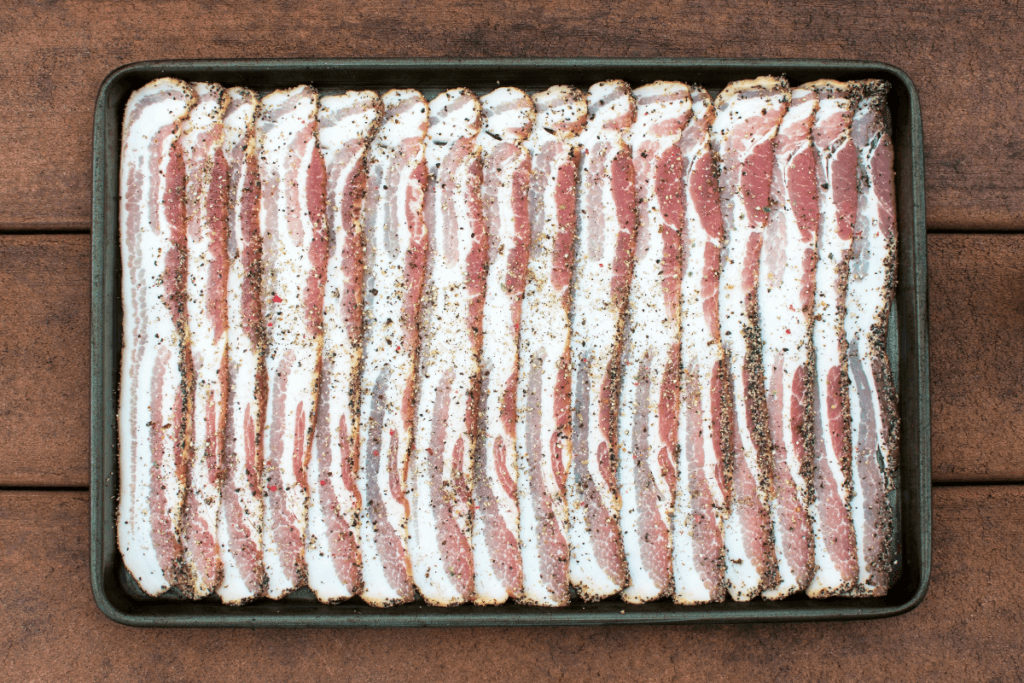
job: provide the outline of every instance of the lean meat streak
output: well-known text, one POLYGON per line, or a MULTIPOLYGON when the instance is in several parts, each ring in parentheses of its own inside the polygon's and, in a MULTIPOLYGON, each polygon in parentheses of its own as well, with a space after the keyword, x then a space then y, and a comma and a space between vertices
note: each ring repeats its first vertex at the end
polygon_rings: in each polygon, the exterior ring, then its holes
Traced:
POLYGON ((618 475, 622 503, 620 525, 630 581, 621 595, 626 602, 641 603, 667 596, 672 590, 671 542, 670 529, 675 495, 676 473, 675 453, 678 435, 681 278, 680 243, 683 217, 681 135, 691 113, 691 93, 683 83, 658 81, 633 91, 637 111, 631 134, 638 211, 636 252, 622 360, 622 379, 618 425, 619 460, 618 475))
POLYGON ((723 226, 715 164, 710 145, 710 129, 716 115, 709 92, 701 88, 691 88, 692 115, 679 141, 682 169, 684 219, 680 243, 681 307, 680 395, 678 476, 672 532, 674 602, 681 604, 697 604, 725 600, 725 568, 724 524, 728 510, 729 492, 725 477, 725 453, 728 446, 728 422, 724 360, 719 321, 719 292, 723 226))
POLYGON ((473 548, 476 604, 500 604, 511 598, 520 599, 523 590, 522 563, 519 547, 519 515, 517 499, 516 402, 519 375, 518 344, 530 238, 530 227, 528 211, 531 157, 524 144, 532 129, 535 112, 531 97, 516 88, 501 88, 482 97, 480 101, 485 119, 478 141, 482 150, 483 168, 481 202, 489 240, 486 297, 483 310, 479 423, 474 464, 473 493, 473 548))
POLYGON ((561 606, 569 602, 569 515, 566 494, 567 478, 571 461, 570 288, 574 259, 573 246, 576 230, 577 179, 579 159, 578 137, 587 119, 586 99, 578 89, 566 86, 555 86, 532 96, 537 116, 525 146, 533 158, 528 198, 530 237, 526 284, 524 293, 519 346, 520 380, 518 384, 516 435, 520 545, 523 567, 523 594, 521 603, 543 606, 561 606))
POLYGON ((261 310, 262 249, 259 228, 259 204, 260 200, 255 123, 259 101, 255 92, 242 88, 227 89, 228 101, 224 116, 224 156, 227 166, 228 194, 227 231, 227 340, 228 380, 224 446, 224 475, 218 524, 218 538, 224 575, 216 591, 225 604, 241 604, 262 595, 266 587, 261 534, 263 511, 261 484, 263 461, 262 433, 266 403, 266 372, 264 362, 264 328, 261 310))
POLYGON ((730 594, 734 600, 749 600, 777 584, 777 568, 769 514, 771 442, 767 423, 757 293, 763 230, 767 222, 773 159, 773 142, 790 100, 789 87, 784 79, 765 77, 729 84, 714 101, 717 112, 711 131, 711 143, 719 162, 719 182, 725 239, 722 262, 720 312, 722 342, 726 355, 732 407, 730 416, 731 430, 732 485, 729 515, 725 525, 726 577, 730 594))
POLYGON ((122 280, 123 337, 118 415, 119 445, 119 470, 118 543, 126 568, 144 592, 156 597, 184 580, 181 538, 187 445, 187 414, 190 408, 191 365, 186 310, 186 282, 185 169, 179 142, 182 124, 197 99, 191 86, 179 80, 163 77, 144 86, 130 95, 123 121, 119 188, 121 197, 119 209, 122 280))
POLYGON ((806 592, 814 598, 847 593, 854 589, 858 578, 856 539, 849 508, 852 495, 850 416, 847 340, 844 328, 846 316, 846 298, 852 242, 857 214, 857 149, 851 137, 852 115, 859 98, 859 88, 854 84, 826 81, 817 81, 802 87, 815 91, 820 101, 811 136, 818 156, 817 170, 820 222, 816 273, 812 338, 816 367, 813 389, 814 421, 814 499, 811 510, 816 572, 806 592))
POLYGON ((409 548, 415 585, 426 603, 442 606, 460 604, 473 599, 474 583, 471 495, 472 457, 475 448, 477 393, 488 240, 480 203, 482 172, 478 136, 483 122, 478 98, 465 88, 443 92, 430 103, 426 156, 428 176, 424 215, 429 246, 421 315, 416 424, 410 469, 411 509, 409 524, 409 548))
POLYGON ((263 98, 259 121, 260 229, 263 246, 262 304, 267 342, 268 406, 263 436, 264 452, 264 561, 268 578, 268 596, 277 599, 306 584, 304 548, 307 501, 306 465, 312 438, 323 336, 322 314, 328 245, 325 221, 325 167, 316 139, 318 94, 310 86, 302 86, 274 92, 263 98))
POLYGON ((581 136, 582 155, 578 186, 577 223, 577 248, 574 278, 571 347, 572 358, 573 462, 568 482, 570 562, 570 582, 585 600, 598 600, 620 592, 629 581, 618 522, 620 502, 615 473, 620 358, 626 305, 629 293, 636 233, 635 177, 630 148, 626 138, 636 117, 636 106, 628 84, 622 81, 606 81, 593 85, 588 92, 588 122, 581 136))
POLYGON ((860 82, 862 97, 853 115, 850 135, 858 153, 858 209, 854 228, 847 300, 846 335, 849 367, 852 449, 852 484, 851 515, 856 537, 858 569, 856 594, 879 596, 886 594, 895 570, 892 555, 893 513, 890 492, 895 490, 894 471, 898 458, 898 422, 896 393, 886 348, 890 310, 895 293, 897 257, 893 157, 893 149, 885 100, 889 85, 881 81, 860 82))
POLYGON ((815 153, 810 135, 819 103, 815 91, 800 88, 792 90, 792 101, 776 135, 774 165, 771 183, 771 201, 761 257, 758 291, 768 419, 773 447, 771 462, 773 494, 770 504, 773 538, 779 565, 779 584, 761 594, 767 599, 780 599, 806 589, 814 572, 814 545, 808 509, 811 495, 812 447, 808 439, 813 411, 810 401, 813 370, 810 349, 819 212, 815 153))
POLYGON ((366 151, 380 120, 381 102, 375 93, 366 91, 320 98, 318 138, 326 169, 326 217, 329 248, 323 312, 323 348, 315 428, 307 474, 309 499, 305 554, 310 588, 321 602, 333 602, 356 596, 361 588, 361 562, 358 539, 358 528, 361 499, 355 482, 358 450, 359 369, 363 307, 363 262, 362 213, 366 184, 366 151))
POLYGON ((187 477, 184 538, 186 576, 179 588, 188 596, 196 599, 210 594, 221 581, 222 567, 217 540, 227 392, 227 281, 228 277, 227 238, 227 167, 223 151, 224 133, 223 115, 228 99, 224 89, 218 84, 193 83, 198 102, 185 121, 180 141, 186 172, 185 196, 187 248, 187 313, 194 378, 191 451, 187 477))
POLYGON ((414 90, 391 90, 381 98, 384 112, 382 123, 370 146, 364 216, 365 273, 364 280, 363 354, 360 395, 358 492, 363 504, 359 535, 363 574, 362 598, 373 606, 387 606, 411 601, 415 597, 407 543, 409 506, 405 491, 415 408, 415 377, 419 308, 424 279, 428 240, 423 218, 426 177, 425 140, 428 123, 427 102, 414 90))

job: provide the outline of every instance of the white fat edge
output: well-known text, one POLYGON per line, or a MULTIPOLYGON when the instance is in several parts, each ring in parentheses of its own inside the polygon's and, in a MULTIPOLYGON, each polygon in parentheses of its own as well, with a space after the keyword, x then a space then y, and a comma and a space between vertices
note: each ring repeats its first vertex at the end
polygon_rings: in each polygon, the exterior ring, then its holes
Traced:
MULTIPOLYGON (((327 394, 333 411, 328 440, 329 457, 328 472, 321 472, 316 441, 308 465, 309 498, 306 549, 309 586, 322 602, 352 597, 352 587, 338 576, 329 542, 328 514, 335 514, 344 518, 358 541, 358 501, 343 480, 343 454, 334 425, 338 416, 344 413, 350 436, 359 432, 358 414, 351 408, 350 394, 358 390, 359 340, 350 337, 341 303, 344 289, 363 284, 349 282, 341 263, 341 239, 335 237, 338 246, 328 257, 324 312, 324 343, 320 392, 327 394), (321 480, 331 486, 338 498, 338 506, 329 512, 324 509, 321 480)), ((348 178, 354 166, 363 162, 368 139, 379 118, 377 94, 370 92, 349 92, 344 95, 321 98, 319 113, 319 140, 328 176, 336 171, 339 178, 348 178), (347 158, 347 166, 340 169, 333 168, 343 161, 342 152, 351 141, 363 142, 363 152, 347 158)), ((337 196, 326 199, 338 205, 343 201, 342 195, 351 189, 339 183, 337 196)), ((329 226, 328 231, 337 230, 339 226, 329 226)))
MULTIPOLYGON (((578 246, 573 281, 574 305, 571 342, 573 387, 577 386, 576 371, 585 357, 588 361, 588 379, 592 393, 589 409, 589 424, 586 467, 589 471, 602 506, 609 511, 613 523, 617 524, 620 501, 614 485, 604 481, 596 455, 600 443, 596 437, 600 416, 600 389, 604 372, 618 349, 622 310, 613 307, 610 297, 617 247, 618 219, 609 182, 602 186, 599 209, 604 215, 606 235, 599 254, 595 259, 589 255, 587 231, 590 223, 581 204, 577 206, 578 246)), ((590 595, 605 596, 618 592, 623 588, 604 572, 598 563, 586 520, 584 505, 578 498, 580 492, 570 475, 567 491, 569 500, 570 583, 590 595)), ((630 96, 614 99, 612 106, 598 107, 579 138, 584 146, 578 188, 592 181, 587 178, 593 147, 602 140, 611 143, 606 153, 609 157, 622 150, 630 153, 622 131, 604 127, 610 117, 625 115, 633 105, 630 96)), ((607 82, 593 85, 588 94, 588 109, 596 109, 589 103, 598 100, 614 86, 607 82)))
MULTIPOLYGON (((121 440, 119 463, 121 487, 118 518, 118 542, 125 564, 144 592, 156 596, 172 587, 160 567, 152 537, 152 513, 149 508, 151 452, 146 439, 142 438, 142 428, 149 420, 142 381, 137 413, 132 415, 129 392, 122 388, 118 415, 121 440), (126 456, 129 442, 135 442, 138 455, 135 465, 138 481, 131 480, 132 459, 126 456), (134 419, 136 429, 129 428, 134 419)), ((157 225, 147 230, 151 223, 140 221, 140 270, 145 282, 130 282, 126 272, 122 280, 122 298, 124 302, 137 301, 145 311, 152 337, 140 342, 125 336, 121 365, 121 384, 128 380, 132 353, 138 343, 144 345, 140 368, 153 368, 159 348, 166 348, 165 340, 174 340, 177 332, 163 298, 162 268, 158 265, 155 270, 146 265, 160 262, 165 247, 166 217, 161 207, 155 207, 157 225)), ((121 197, 127 196, 124 185, 131 158, 145 170, 150 141, 164 127, 181 123, 195 103, 195 93, 188 84, 174 79, 164 78, 149 83, 131 94, 125 110, 125 124, 146 97, 168 90, 178 91, 172 101, 149 106, 122 134, 121 167, 121 197)), ((159 468, 168 504, 163 513, 169 515, 173 527, 179 529, 184 482, 179 479, 171 457, 159 468)), ((157 179, 143 171, 142 197, 147 199, 153 195, 153 183, 164 183, 171 149, 180 134, 180 130, 167 138, 159 151, 161 158, 157 179)), ((165 380, 161 405, 172 406, 173 388, 181 384, 172 377, 165 380)), ((134 325, 135 308, 125 304, 123 330, 130 330, 134 325)), ((164 453, 172 454, 173 440, 164 436, 164 453)), ((127 217, 123 201, 120 207, 120 224, 125 225, 127 217)), ((172 374, 178 372, 177 362, 167 365, 172 374)), ((128 259, 122 239, 122 259, 126 264, 128 259)))
MULTIPOLYGON (((741 373, 747 356, 747 347, 743 337, 743 328, 752 325, 745 306, 745 294, 742 287, 743 262, 748 242, 763 230, 763 226, 754 224, 746 214, 741 194, 737 192, 721 201, 726 235, 722 261, 720 296, 721 343, 729 355, 734 406, 731 418, 740 422, 739 429, 734 430, 740 437, 738 445, 755 480, 759 478, 757 448, 752 439, 751 425, 746 424, 745 395, 741 373)), ((775 137, 779 124, 767 129, 759 138, 740 141, 730 139, 731 132, 737 125, 769 108, 774 109, 785 105, 790 99, 788 91, 770 93, 766 96, 742 99, 735 96, 744 89, 738 84, 732 84, 717 97, 715 105, 718 113, 711 127, 711 145, 723 157, 727 144, 739 149, 739 165, 743 165, 750 150, 775 137)), ((726 518, 724 533, 727 556, 739 550, 741 562, 726 561, 726 579, 730 595, 736 600, 751 600, 760 588, 761 576, 743 550, 743 529, 735 514, 726 518)), ((759 498, 765 493, 758 487, 759 498)))
MULTIPOLYGON (((407 521, 405 505, 390 494, 387 463, 387 451, 392 431, 398 439, 397 465, 400 477, 407 461, 412 433, 404 425, 399 412, 405 388, 414 375, 413 352, 396 352, 405 342, 402 324, 402 302, 406 290, 405 259, 411 244, 410 226, 405 221, 405 212, 400 212, 398 258, 392 258, 385 246, 383 234, 387 219, 383 213, 377 213, 378 223, 364 223, 363 231, 367 254, 372 254, 364 274, 364 323, 359 422, 360 450, 357 486, 364 505, 367 500, 366 446, 369 442, 369 416, 373 399, 373 388, 381 372, 391 370, 382 402, 385 406, 381 435, 381 466, 376 476, 385 514, 407 551, 407 521)), ((368 157, 368 172, 372 173, 375 166, 382 166, 386 172, 404 141, 414 139, 419 144, 414 166, 404 170, 399 179, 399 187, 387 189, 405 197, 412 186, 415 164, 423 163, 425 135, 427 124, 427 104, 415 90, 391 90, 381 98, 385 113, 380 126, 370 145, 368 157), (399 115, 387 116, 386 111, 409 99, 417 100, 422 104, 399 115)), ((380 605, 403 600, 387 581, 375 531, 368 515, 361 515, 359 537, 364 587, 361 596, 371 604, 380 605)))
MULTIPOLYGON (((302 296, 309 267, 308 254, 313 234, 305 193, 300 191, 300 216, 305 224, 303 244, 297 246, 289 239, 276 239, 264 233, 267 184, 263 183, 264 193, 260 208, 260 222, 264 248, 264 263, 269 266, 265 273, 262 300, 264 317, 274 324, 266 327, 267 339, 266 361, 271 393, 275 387, 274 376, 281 357, 289 351, 295 353, 291 373, 285 388, 284 415, 273 415, 269 408, 264 429, 264 443, 268 443, 271 417, 295 425, 296 409, 300 404, 306 414, 307 430, 311 425, 310 417, 315 409, 314 389, 317 381, 320 347, 307 336, 302 296), (279 307, 272 301, 275 295, 284 301, 279 307), (276 250, 271 260, 267 258, 269 250, 276 250), (269 264, 276 261, 276 268, 270 269, 269 264)), ((307 86, 298 86, 291 90, 271 93, 262 99, 262 114, 258 123, 261 176, 264 168, 276 167, 282 171, 290 164, 297 164, 300 169, 308 168, 316 146, 313 140, 304 150, 301 158, 293 159, 289 147, 316 115, 317 99, 316 92, 307 86), (265 118, 297 91, 304 91, 298 106, 270 122, 265 118)), ((266 519, 263 525, 264 560, 268 581, 268 596, 276 599, 297 588, 287 578, 279 556, 279 548, 273 537, 271 520, 266 519)), ((280 470, 285 506, 295 515, 299 535, 305 537, 307 495, 294 475, 290 455, 283 458, 280 470)), ((288 202, 278 201, 278 224, 287 232, 288 202)), ((283 454, 294 453, 294 432, 285 428, 283 454)), ((264 474, 264 496, 268 496, 266 468, 264 474)), ((270 467, 265 453, 264 467, 270 467)))
MULTIPOLYGON (((871 171, 874 156, 883 138, 881 126, 859 150, 858 171, 859 175, 858 212, 853 242, 860 247, 852 251, 860 257, 851 260, 847 297, 846 336, 850 351, 863 360, 871 401, 870 406, 863 406, 851 375, 850 380, 851 433, 853 446, 852 469, 853 495, 849 505, 856 536, 859 573, 858 583, 862 586, 873 586, 873 573, 864 552, 865 533, 869 533, 865 517, 864 500, 859 473, 860 460, 856 451, 862 410, 871 411, 875 423, 877 451, 873 456, 881 458, 880 469, 884 480, 890 455, 883 431, 882 410, 880 404, 880 392, 872 366, 875 353, 869 343, 872 324, 887 325, 886 262, 889 245, 879 228, 881 210, 871 171)), ((879 116, 875 97, 865 97, 859 103, 853 119, 879 116)))
MULTIPOLYGON (((786 250, 780 272, 772 273, 766 269, 767 248, 762 251, 758 292, 765 373, 765 389, 768 396, 772 394, 773 366, 777 354, 783 354, 783 396, 781 400, 784 444, 775 444, 784 448, 787 467, 802 501, 810 484, 803 476, 790 425, 792 421, 792 382, 795 372, 807 364, 810 342, 809 313, 794 305, 803 287, 801 276, 803 257, 806 250, 816 248, 816 234, 808 241, 803 241, 794 210, 787 194, 791 160, 814 146, 809 135, 818 103, 810 90, 794 89, 792 105, 783 118, 777 139, 794 138, 798 141, 776 152, 774 173, 781 165, 783 185, 781 203, 772 203, 769 224, 778 222, 785 234, 786 250)), ((785 552, 777 552, 780 581, 776 587, 767 590, 762 594, 769 599, 780 599, 794 593, 798 587, 796 575, 785 552)), ((779 530, 783 524, 777 498, 769 500, 776 547, 780 547, 779 530)), ((771 238, 766 230, 766 240, 771 238)))
POLYGON ((659 597, 660 591, 641 560, 641 544, 637 529, 639 519, 635 460, 627 454, 633 450, 633 428, 641 360, 645 353, 650 353, 648 368, 650 383, 647 430, 650 449, 647 459, 658 491, 658 510, 665 525, 671 527, 671 515, 675 501, 657 455, 665 445, 660 439, 658 406, 671 349, 680 341, 681 321, 678 317, 672 325, 662 289, 664 248, 663 230, 667 229, 660 206, 655 179, 642 177, 642 168, 655 173, 657 160, 670 148, 678 144, 683 127, 669 134, 656 134, 653 127, 673 118, 684 122, 692 107, 688 89, 683 84, 658 81, 633 91, 636 99, 683 90, 684 100, 637 105, 637 118, 632 128, 634 164, 637 168, 637 202, 639 223, 648 225, 649 249, 641 254, 638 248, 634 265, 634 286, 630 288, 625 348, 623 353, 621 398, 618 425, 620 453, 618 468, 621 502, 620 523, 623 545, 630 576, 630 584, 622 594, 626 602, 644 602, 659 597), (653 150, 645 149, 642 159, 639 144, 652 140, 657 145, 653 150), (644 200, 649 210, 642 210, 644 200))
POLYGON ((499 142, 521 143, 529 137, 536 117, 532 99, 518 88, 504 87, 495 90, 481 97, 479 101, 484 115, 483 127, 478 138, 485 150, 499 142), (494 114, 492 110, 500 106, 521 100, 525 103, 522 106, 494 114))
MULTIPOLYGON (((833 198, 831 170, 828 169, 829 189, 821 192, 819 198, 821 220, 820 224, 816 273, 815 310, 817 317, 812 329, 812 342, 816 356, 815 382, 818 400, 828 400, 827 373, 821 372, 821 368, 841 367, 839 319, 836 296, 839 278, 838 264, 834 258, 827 258, 827 254, 838 254, 850 248, 852 241, 839 239, 838 232, 837 212, 833 198)), ((807 590, 811 597, 827 594, 844 585, 841 573, 824 547, 822 523, 819 512, 820 500, 810 507, 810 514, 815 541, 815 553, 816 571, 807 590)), ((828 467, 837 484, 840 495, 845 501, 846 493, 843 485, 845 477, 830 438, 822 439, 828 467)), ((815 124, 850 108, 849 100, 829 97, 821 98, 815 124)), ((831 148, 832 151, 819 149, 819 163, 828 166, 842 145, 852 144, 848 125, 831 148)), ((815 405, 813 410, 821 412, 821 405, 815 405)), ((815 466, 820 467, 822 463, 816 460, 815 466)))

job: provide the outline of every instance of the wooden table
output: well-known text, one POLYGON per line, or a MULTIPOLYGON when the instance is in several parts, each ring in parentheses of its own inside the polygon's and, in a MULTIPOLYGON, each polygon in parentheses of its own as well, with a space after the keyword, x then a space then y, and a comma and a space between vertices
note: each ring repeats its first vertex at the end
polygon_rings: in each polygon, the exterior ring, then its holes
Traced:
POLYGON ((633 5, 602 0, 579 0, 571 6, 540 2, 397 3, 389 8, 374 0, 289 9, 290 3, 159 3, 150 8, 116 2, 10 2, 0 9, 0 470, 0 676, 5 680, 354 680, 358 679, 557 680, 1018 679, 1024 675, 1024 529, 1024 191, 1024 58, 1021 8, 1017 2, 865 2, 765 3, 752 0, 706 0, 686 8, 658 0, 633 5), (104 75, 119 65, 145 59, 232 57, 582 56, 617 57, 808 57, 882 60, 906 69, 921 92, 926 144, 934 482, 934 565, 931 588, 921 608, 886 621, 760 626, 355 631, 139 630, 120 626, 100 615, 90 595, 87 560, 89 237, 91 126, 95 94, 104 75))

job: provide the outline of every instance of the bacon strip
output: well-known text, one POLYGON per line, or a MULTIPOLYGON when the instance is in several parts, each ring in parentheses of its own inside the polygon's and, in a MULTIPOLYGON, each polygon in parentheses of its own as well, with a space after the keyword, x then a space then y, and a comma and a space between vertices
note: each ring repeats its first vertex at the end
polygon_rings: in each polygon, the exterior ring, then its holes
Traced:
POLYGON ((690 90, 683 83, 658 81, 634 90, 637 112, 631 133, 638 213, 636 259, 629 299, 629 315, 623 354, 618 440, 621 451, 617 472, 622 496, 621 531, 630 580, 622 595, 625 602, 641 603, 667 596, 672 590, 671 542, 670 531, 676 484, 675 451, 678 435, 679 404, 680 304, 680 233, 683 218, 681 153, 678 143, 692 110, 690 90))
POLYGON ((481 197, 489 244, 487 281, 482 324, 480 417, 477 447, 474 457, 473 506, 473 549, 476 604, 501 604, 510 598, 521 598, 523 589, 522 562, 519 547, 519 513, 517 501, 516 402, 518 383, 518 341, 530 238, 528 193, 532 168, 530 155, 523 145, 531 130, 535 113, 532 99, 517 88, 499 88, 479 100, 486 119, 478 140, 482 150, 483 169, 481 197))
POLYGON ((118 516, 118 543, 126 568, 144 592, 156 597, 179 583, 184 574, 180 536, 185 483, 187 433, 185 415, 188 404, 191 376, 186 309, 185 169, 178 142, 182 123, 195 103, 195 94, 190 84, 165 77, 149 83, 131 94, 126 106, 122 132, 119 217, 122 272, 123 338, 118 418, 120 482, 118 516))
POLYGON ((310 587, 321 602, 329 603, 349 598, 361 591, 361 560, 358 544, 358 520, 361 501, 356 482, 359 427, 358 403, 363 303, 362 207, 366 188, 366 152, 381 116, 381 103, 375 92, 365 91, 321 98, 318 117, 320 148, 324 156, 327 181, 327 224, 329 249, 323 319, 324 336, 320 384, 312 450, 307 470, 310 492, 305 553, 310 587))
POLYGON ((698 604, 725 600, 725 566, 724 523, 728 511, 729 491, 725 481, 725 457, 728 447, 729 404, 725 397, 725 369, 719 322, 719 288, 723 226, 715 164, 710 145, 710 129, 716 115, 710 95, 702 88, 691 88, 692 117, 682 133, 679 145, 682 161, 683 202, 685 214, 680 251, 682 340, 681 354, 678 478, 672 534, 674 601, 680 604, 698 604))
POLYGON ((585 600, 598 600, 621 591, 629 580, 618 524, 620 502, 615 478, 616 430, 619 385, 618 376, 625 308, 629 292, 636 230, 634 172, 629 144, 624 139, 636 117, 636 107, 628 85, 620 80, 593 84, 588 93, 589 120, 581 139, 583 149, 579 183, 578 230, 571 345, 573 381, 573 472, 568 488, 570 515, 570 581, 585 600))
POLYGON ((816 272, 815 317, 812 336, 817 370, 813 385, 814 417, 814 501, 810 509, 815 542, 816 572, 806 593, 814 598, 849 593, 856 584, 858 573, 856 540, 849 509, 852 494, 850 412, 847 343, 844 330, 847 286, 854 226, 857 214, 857 150, 850 136, 852 116, 859 95, 856 85, 829 81, 817 81, 802 87, 815 91, 820 99, 811 137, 818 153, 817 181, 821 191, 819 195, 820 226, 816 272))
POLYGON ((263 436, 265 452, 264 485, 264 560, 268 578, 268 596, 277 599, 306 584, 304 549, 307 495, 306 466, 309 456, 317 398, 317 386, 323 340, 322 315, 328 244, 325 221, 325 166, 316 142, 318 93, 308 85, 265 95, 259 121, 260 223, 264 262, 262 301, 267 341, 266 363, 269 380, 268 407, 263 436))
POLYGON ((851 434, 853 447, 851 516, 856 536, 858 569, 857 594, 879 596, 886 594, 895 570, 892 557, 893 513, 890 492, 895 490, 893 472, 898 460, 899 423, 896 394, 886 348, 890 310, 895 291, 897 263, 893 152, 886 101, 889 84, 883 81, 865 81, 858 84, 864 94, 852 117, 851 135, 858 152, 858 209, 853 238, 847 303, 846 336, 848 346, 851 416, 851 434))
POLYGON ((777 583, 777 570, 769 514, 771 445, 766 416, 757 294, 762 236, 767 217, 773 158, 773 141, 791 97, 785 79, 764 77, 732 83, 715 98, 717 114, 711 133, 711 143, 720 163, 719 185, 726 242, 723 251, 720 309, 723 346, 726 354, 732 402, 731 421, 732 476, 731 507, 725 530, 727 579, 730 595, 737 600, 749 600, 777 583))
POLYGON ((413 429, 416 355, 418 346, 418 318, 428 244, 423 214, 426 179, 425 138, 428 122, 427 105, 420 93, 412 90, 391 90, 382 97, 385 118, 370 147, 364 217, 365 277, 364 281, 363 364, 360 397, 358 491, 364 507, 360 520, 359 540, 363 566, 363 599, 371 605, 382 607, 411 601, 414 597, 411 566, 407 549, 407 522, 410 508, 404 491, 413 429))
POLYGON ((812 445, 807 441, 811 426, 810 381, 813 374, 810 346, 819 211, 815 153, 810 135, 819 103, 815 91, 794 88, 790 107, 782 121, 776 139, 769 216, 765 231, 758 291, 768 416, 772 442, 772 482, 775 496, 769 502, 779 569, 779 584, 761 595, 768 599, 781 599, 806 589, 814 572, 814 545, 808 510, 811 498, 812 445))
POLYGON ((523 565, 523 604, 558 606, 569 603, 567 474, 571 459, 570 290, 576 222, 576 189, 579 155, 576 139, 585 124, 587 112, 585 97, 578 89, 566 86, 555 86, 532 96, 537 118, 525 146, 533 158, 528 200, 530 243, 519 342, 519 357, 522 381, 518 382, 516 436, 520 547, 523 565))
POLYGON ((474 583, 470 478, 476 431, 476 394, 479 372, 482 314, 486 281, 487 237, 480 201, 481 175, 480 148, 476 140, 482 125, 479 99, 470 91, 462 88, 444 92, 431 102, 426 156, 428 173, 424 218, 430 244, 420 326, 419 399, 411 472, 412 506, 409 529, 409 547, 415 584, 426 603, 441 606, 460 604, 473 599, 474 583))
POLYGON ((192 445, 188 466, 184 516, 185 575, 179 587, 186 596, 196 599, 209 595, 220 582, 222 570, 216 531, 220 504, 221 471, 224 448, 227 378, 227 321, 226 298, 227 272, 227 170, 223 152, 223 115, 227 100, 224 89, 218 84, 192 83, 198 101, 185 121, 180 140, 186 172, 187 299, 186 308, 194 376, 191 423, 192 445))
POLYGON ((224 115, 224 155, 227 165, 228 188, 227 239, 227 345, 228 367, 227 410, 225 425, 224 475, 218 524, 218 539, 224 576, 216 591, 225 604, 241 604, 262 595, 266 587, 261 530, 263 515, 261 484, 263 464, 262 432, 266 405, 266 370, 263 356, 265 344, 260 300, 262 261, 262 244, 259 232, 259 212, 260 193, 255 123, 259 101, 255 92, 242 88, 227 89, 228 103, 224 115))

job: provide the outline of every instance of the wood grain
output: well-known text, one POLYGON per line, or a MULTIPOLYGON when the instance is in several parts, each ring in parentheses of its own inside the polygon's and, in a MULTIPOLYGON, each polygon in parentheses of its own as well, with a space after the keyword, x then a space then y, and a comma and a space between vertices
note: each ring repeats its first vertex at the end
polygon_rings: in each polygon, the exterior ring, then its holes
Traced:
POLYGON ((938 481, 1024 481, 1024 235, 930 235, 929 240, 929 270, 933 463, 933 478, 938 481))
POLYGON ((639 4, 604 0, 496 2, 442 0, 387 4, 372 0, 309 3, 300 10, 291 2, 175 2, 141 3, 20 0, 0 6, 0 91, 17 95, 6 99, 0 117, 4 164, 0 164, 0 228, 51 230, 88 226, 92 111, 100 82, 114 67, 141 60, 190 58, 315 57, 633 57, 832 58, 880 60, 905 69, 919 88, 924 116, 929 227, 1011 229, 1024 227, 1024 199, 1017 180, 1024 172, 1024 90, 1018 85, 1024 62, 1020 4, 1011 0, 929 1, 856 0, 840 3, 765 2, 740 0, 683 5, 662 0, 639 4))
MULTIPOLYGON (((1024 481, 1024 264, 1024 235, 938 235, 929 236, 933 453, 934 481, 1024 481)), ((85 235, 49 236, 0 236, 0 351, 0 453, 0 486, 84 486, 88 485, 88 404, 89 237, 85 235)))
POLYGON ((83 486, 88 484, 89 439, 89 341, 90 251, 88 235, 11 235, 0 237, 0 464, 0 486, 83 486))
POLYGON ((79 492, 0 492, 0 597, 5 616, 0 621, 0 676, 5 680, 103 681, 108 680, 333 680, 501 681, 530 680, 674 681, 879 680, 1018 680, 1024 672, 1024 601, 1018 588, 1024 580, 1024 486, 938 488, 935 493, 933 579, 923 605, 907 615, 882 621, 745 626, 521 629, 278 630, 153 630, 125 628, 103 617, 92 601, 88 580, 87 495, 79 492))

